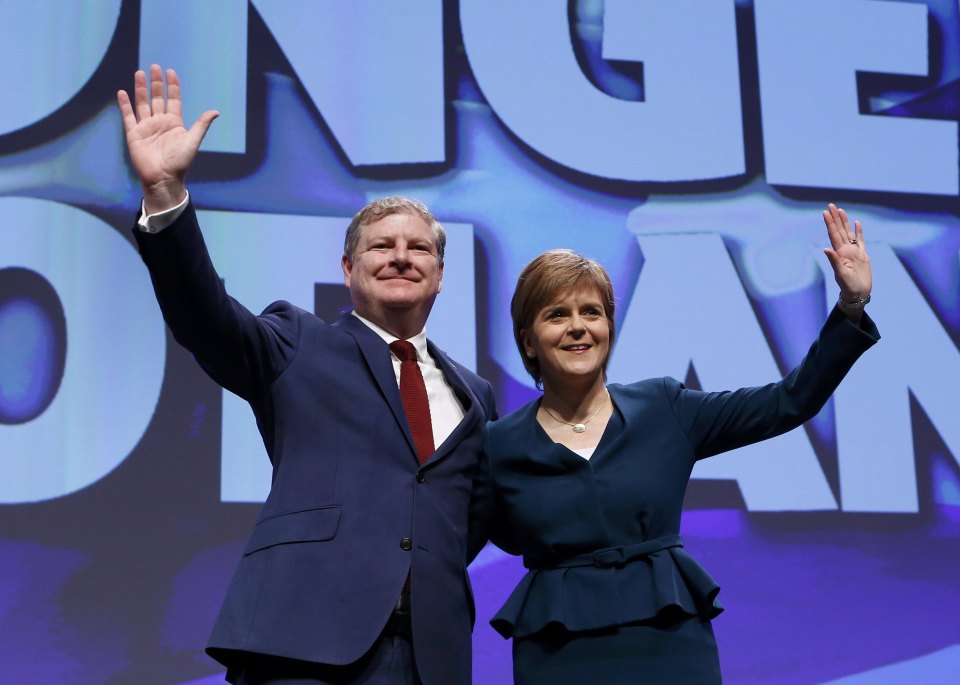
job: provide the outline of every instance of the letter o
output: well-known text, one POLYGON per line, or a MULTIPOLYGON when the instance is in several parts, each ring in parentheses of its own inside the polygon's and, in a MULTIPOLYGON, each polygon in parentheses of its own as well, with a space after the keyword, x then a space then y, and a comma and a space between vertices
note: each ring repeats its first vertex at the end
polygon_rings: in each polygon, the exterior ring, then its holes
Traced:
POLYGON ((14 266, 30 269, 44 277, 56 289, 66 318, 67 350, 63 376, 58 394, 42 414, 28 423, 0 426, 0 503, 23 503, 49 499, 73 493, 99 480, 121 464, 141 438, 153 416, 163 380, 166 354, 166 334, 149 278, 132 245, 105 222, 78 209, 51 201, 19 198, 0 198, 0 268, 14 266))

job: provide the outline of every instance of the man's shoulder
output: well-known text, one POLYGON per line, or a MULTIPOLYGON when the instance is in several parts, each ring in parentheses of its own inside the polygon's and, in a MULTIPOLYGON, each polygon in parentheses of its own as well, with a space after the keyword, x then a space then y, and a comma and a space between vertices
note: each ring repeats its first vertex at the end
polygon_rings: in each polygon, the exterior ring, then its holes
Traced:
POLYGON ((349 326, 343 324, 348 317, 343 317, 332 323, 327 322, 312 312, 285 300, 276 300, 263 309, 259 318, 275 329, 295 329, 300 336, 305 335, 327 337, 344 337, 351 340, 349 326))
POLYGON ((266 306, 261 312, 261 316, 276 316, 288 318, 295 318, 300 320, 305 324, 314 325, 327 328, 333 328, 342 329, 341 322, 347 318, 343 317, 333 322, 328 322, 321 318, 311 311, 305 309, 286 300, 281 299, 273 302, 266 306))
POLYGON ((459 384, 448 376, 452 373, 456 375, 480 401, 488 418, 492 418, 497 416, 495 394, 491 383, 470 369, 454 359, 428 339, 428 350, 430 354, 437 362, 441 370, 447 377, 447 381, 455 386, 459 384))
POLYGON ((428 350, 431 356, 442 366, 445 364, 449 366, 466 380, 486 385, 490 385, 487 381, 466 366, 456 360, 447 353, 432 341, 428 339, 428 350))

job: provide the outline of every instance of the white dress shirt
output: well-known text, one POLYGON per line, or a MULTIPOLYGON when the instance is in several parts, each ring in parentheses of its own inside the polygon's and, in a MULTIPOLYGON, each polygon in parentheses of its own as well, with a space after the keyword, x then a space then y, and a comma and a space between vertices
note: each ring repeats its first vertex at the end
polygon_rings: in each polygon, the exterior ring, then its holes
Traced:
MULTIPOLYGON (((436 362, 428 353, 426 331, 425 329, 416 335, 407 339, 416 348, 418 364, 425 383, 430 409, 435 448, 439 448, 464 417, 465 413, 464 408, 436 362)), ((382 338, 388 345, 398 338, 355 312, 351 313, 382 338)), ((391 353, 391 358, 396 379, 399 387, 401 362, 397 356, 391 353)))

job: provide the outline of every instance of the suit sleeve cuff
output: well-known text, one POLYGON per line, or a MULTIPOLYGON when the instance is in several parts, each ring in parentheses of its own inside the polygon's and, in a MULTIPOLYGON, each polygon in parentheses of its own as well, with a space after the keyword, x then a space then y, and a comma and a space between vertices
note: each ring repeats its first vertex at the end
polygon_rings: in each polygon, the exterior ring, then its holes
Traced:
POLYGON ((141 231, 148 233, 157 233, 171 225, 180 217, 188 205, 190 197, 188 190, 185 197, 178 205, 169 209, 150 215, 146 214, 143 202, 141 204, 141 212, 138 222, 138 226, 141 231))

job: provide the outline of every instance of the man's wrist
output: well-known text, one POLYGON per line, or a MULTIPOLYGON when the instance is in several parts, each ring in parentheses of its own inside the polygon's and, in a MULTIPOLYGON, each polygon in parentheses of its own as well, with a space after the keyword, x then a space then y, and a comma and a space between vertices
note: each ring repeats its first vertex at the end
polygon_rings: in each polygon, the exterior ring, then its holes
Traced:
POLYGON ((173 208, 183 203, 187 193, 185 186, 181 181, 169 181, 150 186, 143 186, 143 209, 149 215, 157 214, 173 208))

